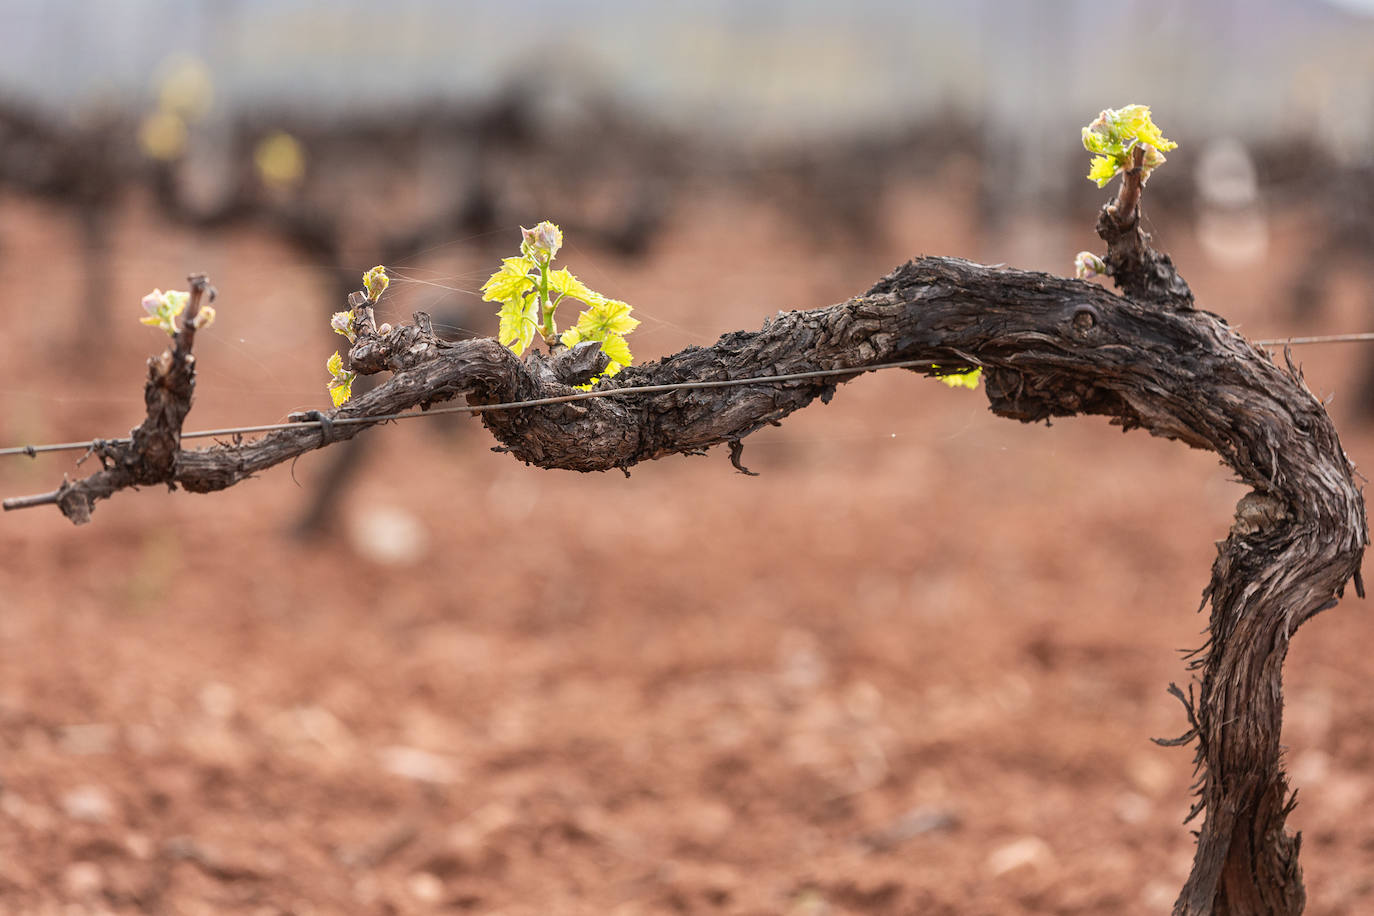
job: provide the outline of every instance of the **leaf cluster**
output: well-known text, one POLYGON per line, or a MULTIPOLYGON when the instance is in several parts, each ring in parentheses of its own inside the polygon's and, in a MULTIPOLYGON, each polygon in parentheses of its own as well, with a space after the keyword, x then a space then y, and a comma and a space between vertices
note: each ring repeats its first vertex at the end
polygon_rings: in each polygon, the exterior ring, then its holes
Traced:
MULTIPOLYGON (((356 372, 345 368, 342 355, 336 349, 325 365, 331 377, 328 387, 333 405, 339 407, 351 398, 351 387, 356 377, 356 372)), ((376 303, 391 282, 383 265, 377 265, 363 274, 363 282, 369 303, 376 303)), ((348 339, 351 344, 356 342, 357 337, 354 325, 354 314, 352 309, 333 313, 330 324, 332 330, 348 339)))
MULTIPOLYGON (((189 302, 190 296, 189 291, 171 290, 163 291, 156 289, 142 298, 142 306, 147 314, 139 320, 146 325, 160 328, 170 336, 175 335, 177 331, 176 319, 184 312, 189 302)), ((214 321, 215 312, 212 306, 206 304, 201 306, 192 323, 196 329, 207 327, 214 321)))
POLYGON ((1161 131, 1152 121, 1150 107, 1133 103, 1120 109, 1103 110, 1092 123, 1082 129, 1082 141, 1085 149, 1094 154, 1087 177, 1103 189, 1119 172, 1131 167, 1132 152, 1138 144, 1145 149, 1141 179, 1144 184, 1152 170, 1165 162, 1164 152, 1177 148, 1177 144, 1164 137, 1161 131))
POLYGON ((502 266, 482 285, 483 301, 500 302, 498 340, 519 355, 529 347, 538 332, 550 346, 570 347, 585 341, 597 341, 611 362, 599 378, 612 376, 634 360, 626 338, 641 322, 631 316, 632 306, 623 301, 609 298, 589 288, 565 267, 554 269, 550 267, 562 244, 562 231, 555 225, 545 220, 531 229, 522 229, 521 255, 502 259, 502 266), (555 319, 556 309, 566 299, 576 300, 585 306, 572 326, 559 335, 555 319))
POLYGON ((327 362, 326 367, 332 377, 328 387, 333 405, 338 407, 347 402, 351 396, 351 387, 356 377, 356 373, 345 369, 340 353, 336 350, 327 362))

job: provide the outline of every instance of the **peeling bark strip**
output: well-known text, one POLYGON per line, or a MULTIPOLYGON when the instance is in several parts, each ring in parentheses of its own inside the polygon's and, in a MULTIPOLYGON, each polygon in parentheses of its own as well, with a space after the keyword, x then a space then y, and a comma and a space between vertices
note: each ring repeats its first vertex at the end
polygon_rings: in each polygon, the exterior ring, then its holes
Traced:
MULTIPOLYGON (((1280 765, 1281 669, 1292 631, 1340 597, 1351 578, 1360 592, 1359 563, 1368 540, 1362 496, 1330 419, 1291 363, 1282 369, 1213 314, 1192 308, 1191 295, 1165 258, 1155 256, 1139 233, 1138 208, 1108 216, 1113 251, 1126 244, 1144 253, 1119 280, 1132 300, 1096 286, 1040 273, 985 267, 957 259, 923 258, 900 267, 861 296, 828 308, 777 314, 760 331, 728 333, 712 348, 692 347, 656 362, 627 369, 604 385, 611 388, 835 369, 846 373, 836 378, 627 396, 485 413, 482 420, 509 453, 533 465, 582 471, 626 469, 641 461, 728 444, 738 467, 738 441, 819 398, 828 402, 838 384, 882 363, 925 358, 945 368, 983 366, 992 411, 1025 422, 1086 413, 1217 453, 1253 491, 1242 500, 1203 597, 1213 606, 1197 701, 1187 700, 1202 780, 1194 814, 1205 811, 1192 872, 1175 907, 1175 914, 1297 914, 1306 900, 1297 858, 1300 841, 1283 830, 1292 801, 1280 765)), ((520 358, 490 339, 446 344, 435 339, 423 319, 380 336, 364 305, 349 362, 360 372, 393 371, 392 379, 329 414, 329 418, 381 416, 466 395, 471 403, 494 404, 571 393, 567 381, 586 377, 587 352, 520 358)), ((365 425, 301 426, 246 442, 172 452, 191 390, 165 383, 154 366, 149 381, 149 421, 92 476, 34 500, 54 502, 74 521, 86 521, 93 503, 125 487, 163 481, 196 492, 216 491, 314 448, 356 435, 365 425), (166 407, 154 388, 171 391, 178 406, 166 407), (142 447, 139 432, 164 430, 142 447)))

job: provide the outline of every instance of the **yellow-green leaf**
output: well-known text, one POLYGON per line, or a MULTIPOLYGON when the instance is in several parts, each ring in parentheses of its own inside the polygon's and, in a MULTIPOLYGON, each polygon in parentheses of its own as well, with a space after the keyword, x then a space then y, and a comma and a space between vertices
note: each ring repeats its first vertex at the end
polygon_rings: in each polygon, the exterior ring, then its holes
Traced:
POLYGON ((1094 130, 1090 127, 1084 127, 1082 130, 1082 141, 1084 146, 1087 151, 1097 154, 1107 154, 1109 143, 1108 139, 1105 135, 1094 130))
POLYGON ((329 388, 332 402, 334 407, 340 407, 351 398, 351 385, 354 379, 350 377, 346 379, 335 381, 330 383, 329 388))
POLYGON ((952 388, 963 387, 971 389, 977 389, 981 377, 982 369, 980 367, 964 371, 938 376, 939 381, 952 388))
POLYGON ((504 302, 498 313, 500 318, 499 335, 499 342, 513 350, 517 355, 521 354, 533 339, 537 326, 537 322, 535 314, 538 297, 520 294, 504 302))
POLYGON ((549 286, 550 292, 576 299, 588 305, 605 300, 601 295, 591 290, 579 280, 566 268, 549 271, 549 286))
POLYGON ((1099 188, 1105 187, 1119 171, 1119 167, 1114 159, 1100 155, 1091 159, 1090 171, 1087 176, 1088 179, 1096 182, 1099 188))
POLYGON ((343 369, 343 360, 337 349, 328 360, 326 367, 332 377, 328 387, 333 404, 337 407, 348 401, 351 396, 351 386, 357 373, 343 369))
POLYGON ((1116 112, 1120 126, 1119 130, 1123 138, 1148 144, 1158 150, 1164 152, 1177 148, 1177 144, 1163 137, 1162 132, 1152 121, 1150 107, 1136 104, 1126 106, 1116 112))
POLYGON ((580 314, 576 325, 584 339, 604 340, 611 334, 623 335, 631 332, 640 324, 639 320, 629 317, 633 307, 620 300, 602 299, 589 307, 580 314))
POLYGON ((622 365, 630 365, 634 360, 627 342, 622 335, 613 333, 607 335, 605 339, 601 340, 601 348, 614 363, 622 365))
POLYGON ((528 274, 535 266, 531 259, 522 257, 502 259, 502 267, 487 280, 481 288, 484 301, 507 302, 534 288, 535 280, 528 274))

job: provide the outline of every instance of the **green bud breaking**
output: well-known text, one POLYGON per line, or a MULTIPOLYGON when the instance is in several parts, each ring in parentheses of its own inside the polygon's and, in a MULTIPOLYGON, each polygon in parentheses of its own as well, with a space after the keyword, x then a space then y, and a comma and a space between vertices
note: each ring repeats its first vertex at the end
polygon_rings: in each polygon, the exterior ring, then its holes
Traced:
POLYGON ((378 265, 368 271, 363 275, 363 279, 369 301, 374 303, 378 301, 380 297, 389 285, 390 281, 384 266, 378 265))
POLYGON ((161 328, 170 336, 176 333, 175 319, 183 312, 189 301, 189 293, 185 291, 169 290, 164 292, 157 288, 142 298, 142 305, 147 315, 139 320, 144 324, 161 328))
POLYGON ((1087 251, 1082 251, 1077 254, 1074 262, 1075 268, 1075 274, 1078 279, 1088 279, 1100 275, 1107 275, 1107 268, 1105 263, 1099 256, 1087 251))
POLYGON ((327 361, 326 368, 332 378, 328 386, 333 406, 338 407, 347 402, 351 396, 351 386, 356 376, 355 372, 345 369, 340 352, 336 351, 327 361))
POLYGON ((1087 151, 1094 154, 1088 178, 1103 188, 1117 174, 1131 167, 1131 153, 1138 144, 1144 149, 1141 180, 1143 185, 1152 170, 1165 162, 1164 152, 1175 149, 1178 144, 1167 139, 1152 121, 1149 106, 1129 105, 1119 109, 1102 111, 1097 118, 1082 130, 1082 142, 1087 151))
POLYGON ((563 242, 563 235, 558 226, 548 221, 542 221, 532 229, 521 228, 522 236, 521 253, 525 256, 546 264, 555 258, 563 242))
POLYGON ((346 337, 351 343, 356 342, 356 335, 353 329, 353 314, 351 310, 333 313, 330 324, 332 330, 346 337))

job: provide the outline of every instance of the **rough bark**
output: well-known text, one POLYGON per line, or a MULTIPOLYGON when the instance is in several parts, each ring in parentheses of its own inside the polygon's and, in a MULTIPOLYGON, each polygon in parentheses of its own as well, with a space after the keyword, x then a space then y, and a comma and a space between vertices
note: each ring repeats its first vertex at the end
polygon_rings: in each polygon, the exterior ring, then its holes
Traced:
POLYGON ((65 479, 57 491, 37 496, 3 501, 6 510, 53 503, 76 524, 88 522, 95 501, 127 487, 165 483, 174 489, 181 442, 182 425, 190 409, 195 385, 195 358, 192 351, 203 299, 214 299, 214 291, 205 276, 196 274, 188 278, 190 298, 182 316, 182 325, 173 336, 168 348, 159 355, 148 360, 148 375, 145 385, 146 419, 131 432, 129 440, 121 445, 94 440, 86 457, 94 456, 101 462, 102 470, 74 484, 65 479))
POLYGON ((1141 226, 1141 203, 1145 182, 1143 146, 1137 145, 1132 153, 1133 168, 1123 171, 1122 186, 1118 197, 1101 210, 1096 227, 1097 234, 1108 243, 1109 249, 1104 259, 1115 283, 1133 299, 1175 308, 1193 308, 1193 295, 1187 284, 1177 272, 1169 256, 1150 247, 1150 237, 1141 226))
MULTIPOLYGON (((945 258, 921 258, 899 267, 859 297, 824 309, 779 313, 758 331, 728 333, 713 347, 693 348, 624 372, 602 385, 609 389, 839 369, 838 377, 722 388, 646 393, 485 413, 482 420, 505 449, 528 464, 581 471, 627 469, 639 462, 728 444, 737 465, 739 440, 819 398, 827 402, 839 385, 882 363, 918 359, 947 368, 982 365, 992 411, 1025 422, 1085 413, 1215 452, 1251 488, 1217 557, 1203 601, 1211 603, 1210 639, 1200 652, 1197 699, 1178 690, 1194 727, 1176 743, 1196 741, 1200 794, 1193 815, 1205 811, 1192 872, 1176 904, 1175 914, 1297 914, 1305 900, 1298 861, 1299 839, 1284 832, 1291 796, 1280 765, 1281 667, 1296 627, 1335 602, 1358 571, 1367 538, 1363 500, 1335 428, 1290 361, 1280 366, 1211 313, 1193 308, 1187 287, 1141 238, 1142 258, 1117 278, 1131 299, 1080 281, 945 258)), ((436 339, 423 319, 380 336, 366 306, 355 302, 359 337, 349 359, 359 372, 393 371, 393 378, 327 416, 374 417, 467 395, 470 403, 492 404, 569 394, 569 384, 597 368, 585 350, 521 359, 489 338, 448 344, 436 339)), ((197 492, 217 491, 314 448, 355 435, 365 426, 308 426, 203 449, 178 451, 159 480, 197 492)), ((55 502, 74 521, 84 521, 93 503, 124 487, 153 482, 127 445, 110 447, 104 470, 34 501, 55 502)), ((1106 214, 1114 252, 1138 238, 1138 207, 1106 214)))

